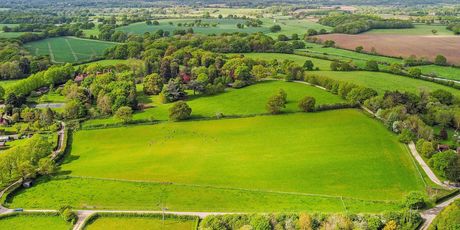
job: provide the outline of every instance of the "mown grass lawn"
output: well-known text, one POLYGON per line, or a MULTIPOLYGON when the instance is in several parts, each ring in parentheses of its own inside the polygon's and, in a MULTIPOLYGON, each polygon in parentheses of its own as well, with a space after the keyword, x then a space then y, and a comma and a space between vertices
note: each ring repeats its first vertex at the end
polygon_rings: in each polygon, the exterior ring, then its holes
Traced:
POLYGON ((58 63, 73 63, 77 62, 88 61, 95 58, 103 56, 105 49, 113 46, 117 43, 94 40, 84 39, 73 37, 58 37, 54 38, 50 38, 38 41, 30 42, 25 44, 24 47, 33 55, 39 56, 44 55, 49 55, 51 60, 52 61, 58 63))
POLYGON ((317 71, 312 73, 314 73, 322 76, 326 76, 333 79, 355 83, 355 84, 372 88, 376 90, 381 94, 386 91, 390 91, 394 90, 411 92, 414 93, 418 93, 422 90, 431 91, 438 89, 442 89, 450 92, 458 97, 460 96, 460 90, 449 87, 431 82, 417 79, 385 73, 377 72, 358 71, 348 72, 317 71))
MULTIPOLYGON (((298 106, 298 101, 305 96, 314 96, 317 104, 329 104, 343 102, 342 98, 312 86, 293 82, 273 81, 265 81, 240 89, 229 89, 224 93, 213 96, 192 96, 186 101, 192 109, 192 117, 199 118, 215 117, 218 112, 228 116, 233 115, 244 115, 261 114, 266 113, 266 103, 270 97, 282 89, 287 93, 288 102, 286 107, 285 112, 292 112, 299 111, 298 106)), ((138 99, 141 103, 154 106, 154 108, 147 109, 141 112, 134 113, 133 120, 142 120, 154 118, 156 120, 168 120, 169 109, 173 104, 161 104, 157 96, 147 96, 142 93, 142 85, 138 86, 138 99)), ((84 127, 91 125, 116 123, 117 121, 111 117, 107 119, 100 119, 90 120, 82 124, 84 127)))
POLYGON ((192 230, 195 226, 195 222, 191 220, 190 221, 169 219, 162 220, 162 219, 147 217, 99 217, 92 223, 88 225, 85 229, 90 230, 104 230, 109 229, 132 230, 140 230, 138 229, 147 230, 156 230, 160 229, 165 230, 192 230))
POLYGON ((74 134, 71 154, 62 165, 61 173, 72 177, 39 183, 30 189, 21 191, 7 201, 14 207, 39 208, 47 207, 52 208, 64 203, 83 208, 106 209, 158 209, 160 200, 166 199, 169 210, 219 211, 299 211, 303 210, 333 212, 351 211, 362 212, 376 212, 399 209, 398 203, 407 192, 415 190, 423 191, 423 184, 405 146, 399 143, 394 135, 389 132, 377 121, 369 118, 359 110, 347 109, 307 114, 299 113, 286 115, 203 121, 184 122, 105 129, 79 131, 74 134), (388 200, 393 202, 372 202, 388 200))
POLYGON ((65 230, 69 229, 70 225, 64 221, 62 217, 58 216, 44 215, 18 215, 16 216, 4 217, 0 218, 0 229, 17 229, 26 230, 49 229, 54 229, 58 230, 60 229, 65 230))
MULTIPOLYGON (((277 59, 278 62, 282 62, 284 60, 289 60, 293 61, 299 65, 303 66, 306 60, 310 60, 314 63, 314 67, 318 67, 320 71, 321 70, 330 70, 330 65, 331 61, 326 60, 307 57, 293 54, 273 53, 244 53, 243 55, 250 58, 263 60, 270 61, 276 59, 277 59)), ((228 54, 231 55, 233 54, 228 54)))

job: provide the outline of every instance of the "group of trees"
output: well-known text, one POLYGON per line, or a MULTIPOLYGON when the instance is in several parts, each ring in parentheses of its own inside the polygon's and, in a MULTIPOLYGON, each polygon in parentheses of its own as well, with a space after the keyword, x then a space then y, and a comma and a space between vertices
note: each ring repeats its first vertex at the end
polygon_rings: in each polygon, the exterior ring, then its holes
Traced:
POLYGON ((333 214, 315 214, 311 215, 306 213, 294 214, 259 214, 221 215, 209 216, 203 219, 200 224, 200 228, 216 230, 227 229, 252 229, 265 230, 278 229, 282 230, 293 229, 309 230, 314 229, 338 229, 349 230, 359 228, 366 225, 368 229, 382 229, 386 230, 407 229, 415 228, 421 223, 422 219, 418 213, 408 211, 390 212, 379 215, 355 215, 333 214))
POLYGON ((14 180, 21 178, 32 178, 39 174, 46 175, 54 172, 55 164, 49 157, 52 152, 53 147, 50 141, 44 136, 36 134, 22 145, 13 147, 13 148, 6 150, 0 155, 0 185, 4 186, 14 180))
POLYGON ((411 28, 415 26, 411 22, 407 20, 393 19, 385 19, 375 16, 352 14, 340 14, 338 15, 331 15, 320 19, 319 23, 323 25, 334 27, 333 32, 340 33, 352 34, 356 34, 364 32, 373 29, 394 29, 411 28))
POLYGON ((13 127, 17 134, 23 135, 39 131, 57 131, 59 128, 59 124, 54 120, 60 116, 50 108, 44 109, 40 109, 25 107, 18 108, 18 107, 13 108, 11 105, 7 105, 3 110, 2 116, 5 114, 10 116, 10 121, 13 127))
POLYGON ((50 60, 46 57, 33 57, 23 48, 19 42, 13 41, 8 41, 0 41, 0 79, 5 80, 22 78, 34 73, 44 70, 50 66, 50 60))

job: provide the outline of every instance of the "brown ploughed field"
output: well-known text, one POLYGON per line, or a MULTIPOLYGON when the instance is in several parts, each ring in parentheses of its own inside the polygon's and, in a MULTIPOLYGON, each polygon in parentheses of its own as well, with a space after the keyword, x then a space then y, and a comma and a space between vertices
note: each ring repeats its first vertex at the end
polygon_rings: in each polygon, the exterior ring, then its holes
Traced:
POLYGON ((460 36, 427 36, 405 35, 384 35, 362 34, 356 35, 336 34, 317 35, 322 41, 331 40, 335 41, 337 46, 343 48, 353 50, 358 46, 363 46, 366 51, 370 51, 373 47, 378 54, 397 57, 407 57, 411 55, 415 55, 418 57, 425 57, 432 61, 439 54, 445 55, 449 63, 460 65, 460 36))

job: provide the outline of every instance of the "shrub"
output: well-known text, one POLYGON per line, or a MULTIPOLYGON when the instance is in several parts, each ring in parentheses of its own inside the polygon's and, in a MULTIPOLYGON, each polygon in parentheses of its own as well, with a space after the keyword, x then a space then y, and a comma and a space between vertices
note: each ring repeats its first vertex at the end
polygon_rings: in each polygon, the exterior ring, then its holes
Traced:
POLYGON ((126 106, 122 106, 117 110, 115 114, 115 118, 125 124, 131 121, 132 119, 132 111, 131 107, 126 106))
POLYGON ((298 105, 299 109, 300 109, 305 112, 311 112, 315 110, 315 102, 316 102, 315 98, 308 96, 306 96, 299 101, 298 105))
POLYGON ((268 103, 267 101, 266 107, 267 111, 271 114, 277 114, 281 113, 281 110, 286 107, 287 97, 286 92, 285 94, 284 90, 280 90, 278 93, 269 98, 268 103))
POLYGON ((190 117, 192 110, 188 105, 188 104, 183 101, 177 101, 169 110, 169 116, 170 120, 175 121, 185 120, 189 118, 191 118, 190 117))
POLYGON ((414 192, 411 192, 407 195, 406 196, 403 203, 406 208, 415 209, 421 209, 425 207, 426 206, 425 199, 422 193, 413 191, 414 192))
POLYGON ((298 223, 300 230, 312 230, 312 220, 311 216, 306 213, 300 213, 298 223))
POLYGON ((401 133, 399 134, 398 139, 401 142, 407 144, 411 142, 415 137, 413 133, 408 129, 403 129, 401 133))
POLYGON ((270 230, 272 229, 270 223, 269 219, 265 216, 256 215, 256 216, 251 219, 250 223, 254 230, 270 230))
POLYGON ((59 212, 62 218, 67 222, 72 223, 70 224, 75 224, 77 222, 78 218, 77 214, 74 212, 72 210, 71 206, 62 206, 59 210, 59 212))

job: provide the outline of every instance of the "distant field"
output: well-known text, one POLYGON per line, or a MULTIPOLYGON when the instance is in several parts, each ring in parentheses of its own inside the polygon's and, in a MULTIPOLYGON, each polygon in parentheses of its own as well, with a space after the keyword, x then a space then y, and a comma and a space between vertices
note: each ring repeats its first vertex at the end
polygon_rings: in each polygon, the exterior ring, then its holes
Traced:
POLYGON ((102 66, 107 66, 120 64, 124 64, 128 65, 132 63, 140 63, 143 61, 133 59, 130 59, 126 60, 101 60, 88 63, 77 65, 77 67, 92 64, 98 64, 102 66))
POLYGON ((261 116, 246 118, 174 123, 81 131, 74 133, 71 153, 62 166, 62 173, 80 178, 51 180, 22 191, 8 201, 12 207, 53 207, 61 203, 68 203, 77 207, 108 208, 114 207, 134 209, 139 208, 158 209, 158 200, 163 196, 167 197, 166 204, 170 210, 254 211, 291 210, 339 211, 344 209, 364 212, 376 212, 395 208, 396 203, 374 202, 370 200, 391 200, 397 203, 408 191, 423 191, 423 184, 405 146, 378 121, 369 118, 359 110, 349 109, 307 114, 303 113, 275 116, 261 116), (94 178, 114 178, 114 181, 94 178), (158 182, 172 182, 172 184, 158 184, 158 182))
POLYGON ((28 49, 31 54, 38 56, 45 55, 49 55, 52 61, 58 63, 70 63, 86 61, 99 57, 101 57, 106 49, 115 45, 115 43, 101 41, 82 39, 74 37, 58 37, 54 38, 50 38, 38 41, 27 43, 24 46, 28 49))
POLYGON ((432 65, 429 65, 425 66, 418 66, 416 67, 422 70, 422 73, 426 74, 435 73, 438 77, 445 78, 447 79, 460 81, 460 68, 451 67, 432 65))
POLYGON ((333 29, 330 27, 324 26, 318 23, 314 22, 310 20, 304 19, 298 20, 300 19, 262 19, 263 23, 264 22, 263 26, 268 28, 273 25, 277 24, 281 26, 281 31, 276 33, 272 33, 270 32, 266 33, 275 37, 279 34, 284 34, 290 37, 294 33, 298 34, 300 38, 306 33, 308 29, 314 29, 318 31, 322 29, 325 29, 326 31, 330 31, 333 29))
POLYGON ((394 35, 428 35, 426 36, 433 35, 454 35, 453 32, 446 29, 446 25, 433 25, 419 24, 415 24, 415 28, 401 29, 374 29, 364 33, 367 34, 374 34, 389 35, 393 34, 394 35), (437 32, 436 34, 432 34, 432 30, 436 30, 437 32))
MULTIPOLYGON (((261 114, 266 113, 265 105, 269 97, 276 93, 280 88, 286 91, 288 99, 287 108, 283 111, 288 112, 298 111, 297 105, 299 100, 306 95, 316 97, 316 104, 330 104, 344 101, 339 97, 317 88, 303 84, 280 81, 265 81, 240 89, 228 89, 227 92, 213 96, 191 97, 187 102, 192 109, 192 116, 196 118, 205 117, 215 117, 217 113, 222 113, 227 116, 234 115, 242 115, 261 114)), ((135 120, 148 119, 152 117, 157 120, 168 120, 168 110, 172 104, 160 104, 158 96, 150 96, 143 95, 141 85, 138 90, 140 95, 138 98, 139 102, 155 107, 135 114, 133 118, 135 120)), ((98 124, 107 124, 117 122, 112 118, 104 119, 89 120, 82 125, 84 126, 98 124)))
POLYGON ((276 59, 280 62, 284 60, 290 60, 302 66, 306 60, 311 60, 314 64, 315 67, 319 67, 320 70, 330 70, 330 65, 331 61, 320 59, 307 57, 293 54, 273 53, 244 53, 243 55, 250 58, 270 61, 276 59))
POLYGON ((5 217, 0 217, 0 229, 17 229, 26 230, 49 229, 54 229, 58 230, 60 229, 65 230, 69 229, 70 225, 64 221, 62 217, 58 216, 38 215, 15 215, 17 216, 5 217))
POLYGON ((410 92, 417 93, 422 90, 432 91, 438 89, 443 89, 452 93, 458 97, 460 97, 460 90, 434 83, 426 81, 390 74, 386 73, 361 71, 345 72, 319 71, 321 72, 315 72, 320 75, 329 77, 333 79, 351 82, 360 85, 372 88, 376 90, 380 93, 382 93, 388 90, 393 90, 406 91, 410 92))
POLYGON ((377 53, 397 57, 407 57, 411 55, 415 55, 418 57, 426 57, 432 61, 436 55, 441 54, 445 56, 450 63, 456 64, 460 64, 460 55, 458 55, 458 50, 460 50, 460 36, 422 36, 400 35, 390 35, 368 34, 353 35, 339 34, 318 35, 322 40, 334 40, 339 47, 353 50, 358 46, 363 46, 366 51, 371 51, 372 47, 376 49, 377 53))
POLYGON ((194 229, 195 225, 195 221, 187 221, 179 220, 167 219, 163 221, 161 218, 143 217, 101 217, 96 219, 96 221, 86 226, 86 230, 104 230, 109 229, 132 230, 140 230, 138 229, 147 230, 156 230, 160 229, 165 230, 190 230, 194 229))
POLYGON ((207 27, 200 27, 196 26, 192 27, 184 26, 178 26, 178 23, 193 23, 196 19, 190 18, 192 19, 166 19, 158 20, 160 23, 160 25, 148 25, 144 22, 135 23, 130 25, 117 28, 117 30, 129 33, 138 34, 143 34, 147 32, 151 33, 161 29, 165 31, 173 32, 175 30, 186 30, 192 28, 195 33, 206 34, 220 34, 226 32, 226 33, 241 32, 252 33, 261 31, 263 32, 267 32, 269 28, 259 27, 246 27, 242 29, 237 28, 236 24, 240 23, 244 24, 245 20, 239 19, 201 19, 202 23, 216 24, 216 27, 211 26, 207 27), (169 22, 174 23, 170 26, 169 22))

